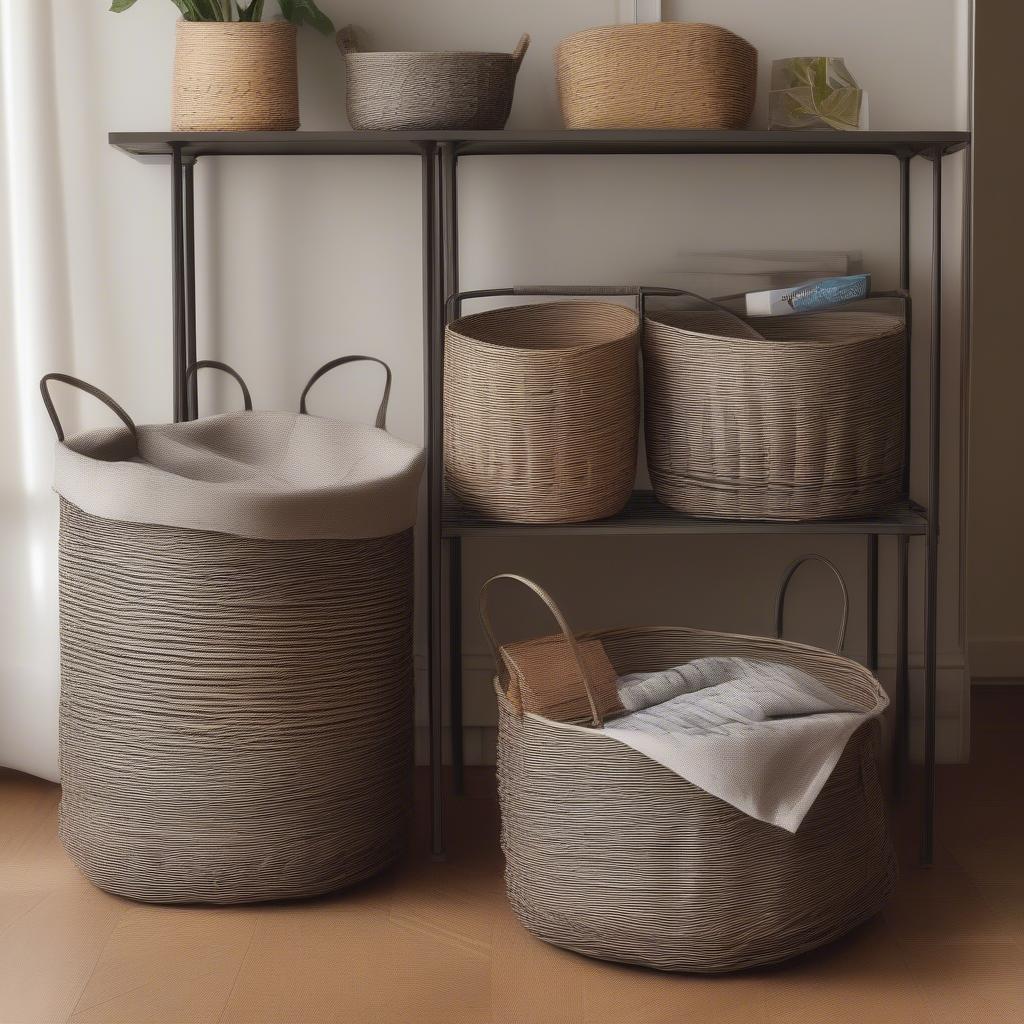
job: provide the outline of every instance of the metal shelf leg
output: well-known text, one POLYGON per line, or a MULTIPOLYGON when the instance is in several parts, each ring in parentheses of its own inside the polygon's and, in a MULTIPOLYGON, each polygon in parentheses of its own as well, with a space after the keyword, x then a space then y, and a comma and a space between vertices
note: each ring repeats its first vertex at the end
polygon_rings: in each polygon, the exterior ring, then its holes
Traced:
POLYGON ((905 791, 907 770, 910 756, 910 729, 909 642, 909 539, 905 534, 898 537, 897 560, 897 600, 898 608, 896 646, 897 650, 896 665, 896 690, 899 695, 899 701, 896 728, 894 759, 894 785, 897 798, 902 797, 905 791))
POLYGON ((449 648, 451 749, 454 792, 460 796, 464 791, 464 760, 462 658, 462 545, 461 538, 453 538, 447 542, 449 546, 449 648))
MULTIPOLYGON (((184 252, 183 256, 185 301, 185 350, 186 368, 197 360, 195 232, 194 171, 194 161, 190 160, 183 166, 183 234, 184 252)), ((198 415, 198 388, 197 375, 193 374, 187 384, 185 399, 185 419, 194 420, 198 415)))
POLYGON ((184 165, 180 146, 174 145, 171 163, 172 181, 172 313, 173 317, 172 336, 172 416, 176 423, 186 418, 186 404, 184 386, 184 379, 187 366, 187 331, 186 322, 184 208, 184 165))

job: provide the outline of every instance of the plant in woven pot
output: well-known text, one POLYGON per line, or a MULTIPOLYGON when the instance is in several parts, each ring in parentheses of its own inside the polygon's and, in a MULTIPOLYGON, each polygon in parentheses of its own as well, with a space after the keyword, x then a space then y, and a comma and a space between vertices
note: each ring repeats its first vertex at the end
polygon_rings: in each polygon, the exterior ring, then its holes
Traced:
MULTIPOLYGON (((298 25, 308 24, 327 36, 335 30, 330 18, 320 10, 314 0, 278 0, 282 19, 265 20, 265 0, 171 0, 183 15, 177 26, 174 83, 172 93, 172 131, 247 131, 298 130, 299 118, 296 34, 298 25)), ((137 0, 113 0, 111 11, 119 14, 134 6, 137 0)))

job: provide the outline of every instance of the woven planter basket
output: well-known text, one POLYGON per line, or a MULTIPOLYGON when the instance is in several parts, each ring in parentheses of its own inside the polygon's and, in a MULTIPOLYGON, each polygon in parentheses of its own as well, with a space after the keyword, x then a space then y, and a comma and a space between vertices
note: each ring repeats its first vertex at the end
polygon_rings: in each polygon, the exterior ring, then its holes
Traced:
MULTIPOLYGON (((896 870, 877 767, 880 726, 872 719, 854 734, 832 774, 796 834, 755 819, 685 781, 665 767, 594 729, 519 711, 505 695, 512 684, 506 648, 500 648, 501 677, 494 680, 500 711, 498 773, 508 898, 524 928, 545 941, 591 956, 672 971, 719 973, 778 962, 834 940, 879 912, 895 886, 896 870)), ((578 644, 601 640, 617 672, 658 671, 700 657, 718 655, 762 658, 801 668, 867 711, 886 706, 879 683, 862 666, 816 648, 775 640, 665 627, 610 630, 580 636, 578 644)), ((548 661, 560 678, 572 654, 568 641, 548 661)))
POLYGON ((347 76, 347 109, 351 128, 358 130, 499 130, 504 128, 510 114, 517 75, 530 41, 528 35, 523 35, 513 53, 455 52, 362 52, 352 27, 339 30, 337 41, 345 60, 347 76))
POLYGON ((181 21, 177 25, 177 31, 172 110, 172 129, 179 132, 296 130, 300 126, 298 92, 296 27, 287 21, 214 23, 181 21))
POLYGON ((459 318, 447 328, 444 361, 444 452, 448 487, 464 506, 482 516, 518 523, 578 522, 608 517, 620 511, 631 495, 635 481, 639 422, 638 317, 631 309, 613 303, 567 301, 502 308, 459 318))
POLYGON ((798 520, 867 515, 900 499, 905 455, 905 418, 906 329, 904 318, 873 311, 830 311, 745 319, 762 338, 734 336, 744 329, 729 314, 707 310, 649 313, 644 333, 645 427, 648 468, 658 501, 676 510, 699 516, 751 519, 798 520))
POLYGON ((563 122, 569 129, 741 129, 750 120, 756 93, 757 51, 743 39, 722 28, 708 24, 663 22, 659 23, 599 27, 576 33, 560 42, 554 55, 563 122))
MULTIPOLYGON (((145 901, 231 903, 312 896, 346 886, 381 871, 404 852, 410 816, 413 742, 413 529, 386 536, 349 539, 264 539, 96 516, 62 496, 59 558, 62 680, 60 712, 61 803, 60 839, 73 861, 94 884, 112 893, 145 901)), ((147 427, 138 427, 137 443, 126 432, 97 431, 68 440, 69 447, 128 458, 135 443, 147 451, 147 427)), ((248 412, 176 426, 201 431, 221 424, 240 447, 267 425, 264 419, 247 428, 248 412)), ((297 443, 290 451, 296 461, 306 457, 297 443)))

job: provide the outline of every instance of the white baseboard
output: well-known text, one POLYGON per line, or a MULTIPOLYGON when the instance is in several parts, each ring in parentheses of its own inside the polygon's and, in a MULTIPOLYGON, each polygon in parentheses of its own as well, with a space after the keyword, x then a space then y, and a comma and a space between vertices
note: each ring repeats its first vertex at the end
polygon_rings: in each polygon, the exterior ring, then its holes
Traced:
POLYGON ((1024 680, 1024 637, 984 637, 969 640, 969 660, 972 681, 1006 680, 1011 681, 1024 680))

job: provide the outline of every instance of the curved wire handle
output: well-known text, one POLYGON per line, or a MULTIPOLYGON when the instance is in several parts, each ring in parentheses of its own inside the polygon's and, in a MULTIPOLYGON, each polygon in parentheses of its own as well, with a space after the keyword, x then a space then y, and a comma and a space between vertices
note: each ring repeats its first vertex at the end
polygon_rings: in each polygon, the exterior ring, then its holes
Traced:
POLYGON ((305 387, 300 397, 299 410, 301 414, 307 414, 306 398, 313 385, 322 377, 336 367, 349 363, 360 361, 375 362, 384 368, 386 375, 386 379, 383 397, 376 416, 375 426, 382 430, 386 430, 386 418, 392 384, 392 372, 390 366, 380 358, 358 355, 351 355, 338 358, 327 363, 315 372, 305 387))
POLYGON ((591 712, 594 727, 602 727, 603 719, 599 712, 592 687, 578 643, 560 609, 548 593, 536 583, 522 576, 504 573, 490 577, 482 586, 480 593, 480 615, 484 631, 491 647, 497 668, 500 674, 502 663, 499 646, 495 638, 488 607, 488 590, 498 580, 508 580, 521 584, 539 597, 553 616, 568 644, 574 660, 578 668, 591 712))
POLYGON ((113 411, 127 427, 133 436, 137 439, 137 428, 130 416, 121 406, 102 390, 76 377, 60 373, 51 373, 43 376, 40 381, 40 390, 43 402, 54 428, 58 441, 63 442, 66 436, 49 392, 48 385, 50 381, 65 383, 82 391, 97 399, 113 411))
POLYGON ((787 567, 776 595, 775 606, 775 639, 782 639, 785 598, 791 580, 800 567, 810 561, 820 562, 830 569, 840 586, 843 600, 842 617, 839 629, 834 653, 839 654, 845 642, 849 616, 849 592, 845 580, 837 566, 829 559, 819 554, 806 554, 797 558, 787 567))
POLYGON ((201 360, 191 364, 186 371, 184 381, 186 385, 199 369, 210 368, 219 370, 233 377, 239 385, 242 393, 245 411, 252 411, 253 406, 250 392, 241 375, 226 363, 215 360, 201 360))

